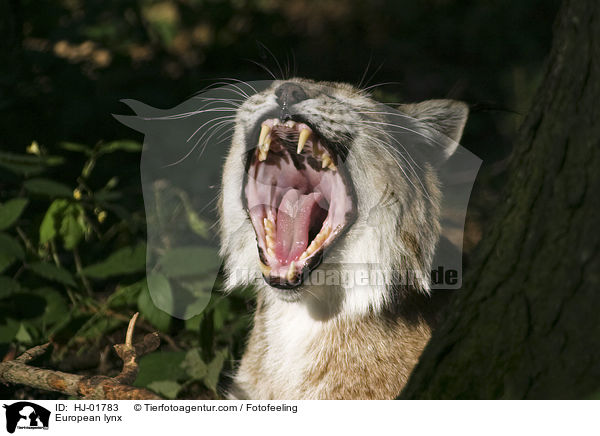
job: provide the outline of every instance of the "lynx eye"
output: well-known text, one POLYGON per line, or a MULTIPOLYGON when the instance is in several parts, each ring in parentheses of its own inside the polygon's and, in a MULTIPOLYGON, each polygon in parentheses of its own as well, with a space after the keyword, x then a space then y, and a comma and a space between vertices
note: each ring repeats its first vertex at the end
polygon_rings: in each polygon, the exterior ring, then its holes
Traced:
POLYGON ((356 214, 352 185, 343 163, 324 138, 320 137, 308 124, 291 120, 283 122, 277 118, 262 121, 256 147, 248 153, 248 172, 243 191, 244 198, 257 238, 261 270, 265 279, 271 286, 287 289, 299 286, 306 275, 320 264, 326 251, 333 243, 354 221, 356 214))

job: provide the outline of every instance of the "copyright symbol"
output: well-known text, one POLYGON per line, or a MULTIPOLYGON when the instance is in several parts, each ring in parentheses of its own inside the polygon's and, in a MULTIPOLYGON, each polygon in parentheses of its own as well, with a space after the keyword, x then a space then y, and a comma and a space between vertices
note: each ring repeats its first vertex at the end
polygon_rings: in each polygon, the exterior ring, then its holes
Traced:
POLYGON ((141 404, 135 404, 134 406, 134 410, 137 411, 141 411, 142 409, 142 408, 141 404))

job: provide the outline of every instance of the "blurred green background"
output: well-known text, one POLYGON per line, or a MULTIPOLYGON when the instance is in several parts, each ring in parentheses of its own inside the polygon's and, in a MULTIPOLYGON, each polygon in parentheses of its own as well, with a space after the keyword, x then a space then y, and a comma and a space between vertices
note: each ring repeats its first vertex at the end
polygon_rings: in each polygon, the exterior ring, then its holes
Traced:
MULTIPOLYGON (((0 3, 0 134, 0 359, 10 359, 30 346, 51 340, 55 346, 39 364, 74 373, 115 375, 120 365, 110 346, 123 340, 126 323, 133 312, 140 310, 139 333, 159 329, 163 341, 160 350, 143 359, 137 383, 170 398, 216 398, 218 381, 224 382, 241 353, 250 323, 253 295, 247 290, 226 298, 216 292, 204 313, 187 321, 172 319, 152 305, 145 282, 145 217, 139 175, 141 135, 116 122, 111 113, 130 113, 118 100, 129 97, 160 108, 173 107, 201 89, 224 78, 262 80, 295 76, 345 82, 370 87, 375 97, 384 102, 405 102, 447 97, 466 100, 473 109, 461 144, 485 160, 470 204, 465 243, 467 256, 477 243, 502 189, 505 164, 515 133, 533 99, 551 41, 552 24, 558 8, 558 0, 488 1, 426 0, 410 1, 152 0, 123 1, 105 0, 6 0, 0 3)), ((57 398, 53 395, 26 388, 1 386, 1 398, 57 398)), ((194 212, 184 208, 188 224, 195 228, 200 242, 211 238, 194 212)))

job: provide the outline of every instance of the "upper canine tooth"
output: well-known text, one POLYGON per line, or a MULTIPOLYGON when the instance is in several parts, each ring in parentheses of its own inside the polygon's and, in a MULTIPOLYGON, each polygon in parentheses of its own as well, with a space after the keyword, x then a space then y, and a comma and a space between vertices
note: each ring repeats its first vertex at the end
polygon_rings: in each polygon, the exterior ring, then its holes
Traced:
POLYGON ((271 140, 271 136, 267 136, 262 144, 259 145, 259 151, 258 155, 259 161, 263 161, 266 160, 270 147, 271 140))
POLYGON ((298 141, 297 152, 299 155, 302 151, 306 142, 310 135, 310 130, 307 129, 303 129, 300 133, 298 141))
POLYGON ((261 128, 261 130, 258 143, 259 147, 263 145, 267 136, 271 130, 271 128, 267 125, 263 124, 261 128))

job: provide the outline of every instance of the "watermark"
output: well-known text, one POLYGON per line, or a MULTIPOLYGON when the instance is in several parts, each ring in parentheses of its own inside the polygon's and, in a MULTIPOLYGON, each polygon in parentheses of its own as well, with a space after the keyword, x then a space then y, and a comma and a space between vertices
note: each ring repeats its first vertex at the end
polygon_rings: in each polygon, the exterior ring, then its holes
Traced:
POLYGON ((17 430, 46 430, 49 428, 49 424, 51 412, 47 409, 35 403, 26 401, 22 401, 7 405, 2 405, 5 409, 6 425, 7 432, 12 434, 17 430))
MULTIPOLYGON (((308 126, 316 135, 320 129, 302 116, 302 105, 310 103, 310 97, 296 105, 275 108, 275 95, 253 98, 270 88, 274 81, 243 82, 233 81, 227 85, 208 88, 171 109, 157 109, 133 100, 123 100, 136 115, 115 117, 123 123, 145 135, 141 161, 141 176, 147 222, 147 266, 149 291, 155 306, 175 317, 188 319, 202 312, 210 300, 210 295, 224 264, 219 254, 220 242, 216 231, 222 222, 219 217, 219 197, 224 191, 223 181, 224 163, 230 158, 238 164, 226 181, 240 185, 230 187, 242 204, 243 180, 252 177, 249 156, 256 155, 258 160, 276 162, 279 144, 270 141, 263 124, 271 128, 288 116, 291 128, 298 129, 290 155, 297 159, 301 152, 307 155, 305 169, 315 164, 310 158, 321 159, 311 177, 320 182, 309 189, 294 187, 298 194, 285 213, 294 220, 301 204, 305 206, 313 200, 325 209, 331 204, 324 200, 326 179, 321 171, 347 171, 340 150, 336 167, 326 149, 299 138, 308 126), (234 137, 241 116, 243 129, 234 137), (253 102, 251 111, 245 105, 251 98, 253 102)), ((462 252, 465 218, 471 190, 482 161, 443 133, 395 108, 374 102, 369 113, 348 113, 348 128, 358 125, 373 130, 376 126, 387 147, 386 154, 394 166, 389 179, 365 180, 357 177, 356 183, 367 183, 371 191, 361 199, 365 206, 355 221, 381 242, 387 237, 376 234, 385 223, 390 236, 390 244, 404 244, 409 252, 431 261, 429 274, 398 266, 392 269, 377 265, 327 265, 327 254, 321 264, 303 277, 302 286, 379 287, 393 286, 459 290, 462 285, 462 252), (435 167, 435 185, 440 188, 439 197, 430 195, 425 169, 435 167), (413 215, 403 213, 412 206, 406 200, 417 201, 413 215), (404 220, 421 220, 403 228, 404 220), (427 225, 430 218, 436 221, 435 227, 427 225), (439 204, 429 207, 433 196, 439 204), (437 241, 437 221, 441 231, 437 241), (396 180, 403 180, 405 185, 397 185, 396 180), (410 190, 414 195, 404 198, 410 190)), ((256 237, 265 239, 262 250, 268 254, 267 239, 260 230, 255 234, 238 215, 227 223, 232 227, 227 238, 231 247, 243 247, 240 241, 256 237)), ((226 272, 239 282, 264 285, 265 281, 257 267, 226 272)), ((270 180, 257 183, 252 204, 260 210, 271 207, 268 185, 273 187, 270 180)), ((262 226, 263 216, 259 213, 252 215, 246 194, 245 206, 255 229, 262 226)), ((257 265, 259 258, 258 249, 253 258, 240 259, 238 265, 257 265)), ((231 196, 222 206, 231 207, 233 201, 231 196)), ((253 180, 258 181, 263 173, 257 172, 253 180)), ((335 88, 325 93, 335 95, 335 88)), ((277 217, 277 211, 271 210, 271 215, 277 217)), ((278 165, 288 162, 282 158, 278 165)))
MULTIPOLYGON (((397 268, 395 269, 383 268, 379 265, 355 264, 336 264, 323 264, 311 272, 307 274, 302 283, 307 286, 332 286, 346 288, 362 287, 375 288, 379 287, 384 288, 392 285, 397 287, 412 288, 419 288, 425 281, 434 284, 440 289, 447 285, 451 290, 459 281, 459 271, 455 269, 446 269, 442 266, 438 266, 435 270, 432 270, 430 276, 425 278, 419 270, 397 268)), ((236 281, 256 285, 260 285, 264 283, 263 275, 257 269, 244 268, 232 270, 230 278, 236 281)))

